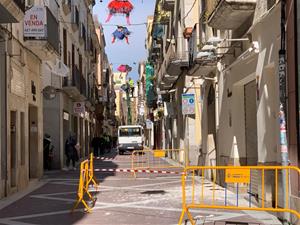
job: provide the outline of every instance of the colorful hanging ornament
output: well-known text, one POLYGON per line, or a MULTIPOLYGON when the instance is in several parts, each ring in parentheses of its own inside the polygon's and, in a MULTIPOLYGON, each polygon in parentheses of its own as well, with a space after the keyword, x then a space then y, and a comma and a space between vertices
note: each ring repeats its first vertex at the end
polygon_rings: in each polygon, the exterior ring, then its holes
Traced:
POLYGON ((112 1, 108 4, 109 14, 105 22, 109 22, 112 16, 116 14, 122 14, 126 15, 126 18, 127 24, 131 25, 130 24, 130 14, 133 9, 133 6, 129 0, 110 0, 112 1))
POLYGON ((132 71, 132 67, 128 66, 130 65, 125 65, 124 64, 120 65, 117 69, 119 72, 123 72, 124 73, 132 71))
POLYGON ((113 35, 112 43, 114 43, 116 39, 120 40, 124 40, 125 38, 126 43, 129 44, 128 36, 132 33, 127 29, 129 28, 121 26, 120 26, 119 25, 115 31, 114 31, 112 35, 113 35))

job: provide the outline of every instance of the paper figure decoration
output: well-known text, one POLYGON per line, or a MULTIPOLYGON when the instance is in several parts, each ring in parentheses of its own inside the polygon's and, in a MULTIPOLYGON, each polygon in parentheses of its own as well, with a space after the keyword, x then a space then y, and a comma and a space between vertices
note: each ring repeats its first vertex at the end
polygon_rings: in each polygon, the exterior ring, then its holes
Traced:
POLYGON ((125 72, 123 73, 127 72, 130 72, 132 69, 133 68, 128 65, 122 65, 124 64, 121 65, 116 69, 120 72, 125 72))
POLYGON ((110 0, 112 1, 108 4, 109 14, 105 22, 109 22, 113 15, 118 14, 122 14, 126 16, 127 25, 128 23, 130 26, 130 14, 133 9, 133 6, 129 0, 110 0))
POLYGON ((113 35, 112 43, 114 43, 116 39, 120 40, 124 40, 125 39, 127 44, 129 44, 128 36, 129 36, 131 32, 125 27, 121 26, 117 26, 119 27, 114 31, 112 35, 113 35))

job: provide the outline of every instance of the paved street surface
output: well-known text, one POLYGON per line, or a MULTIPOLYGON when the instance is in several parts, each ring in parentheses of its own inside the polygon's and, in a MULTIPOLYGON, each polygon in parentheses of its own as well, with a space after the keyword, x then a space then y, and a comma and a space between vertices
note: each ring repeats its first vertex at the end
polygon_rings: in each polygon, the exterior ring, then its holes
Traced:
MULTIPOLYGON (((13 203, 2 209, 0 200, 0 225, 24 225, 39 224, 43 225, 62 224, 90 224, 113 225, 173 225, 177 224, 181 211, 181 180, 179 175, 138 174, 138 178, 134 179, 130 173, 106 173, 100 172, 96 174, 101 184, 100 191, 97 195, 97 202, 92 213, 85 213, 81 208, 72 213, 70 211, 76 199, 76 195, 79 171, 69 171, 65 172, 57 171, 46 172, 42 182, 46 183, 45 184, 13 203)), ((199 218, 198 224, 202 224, 205 217, 205 224, 214 225, 224 225, 224 221, 243 221, 251 224, 280 224, 275 218, 266 213, 235 211, 231 212, 219 210, 195 210, 191 213, 199 218), (211 221, 219 221, 217 224, 211 221)), ((120 156, 114 153, 105 156, 106 158, 95 161, 95 168, 130 168, 130 155, 124 155, 120 156)))

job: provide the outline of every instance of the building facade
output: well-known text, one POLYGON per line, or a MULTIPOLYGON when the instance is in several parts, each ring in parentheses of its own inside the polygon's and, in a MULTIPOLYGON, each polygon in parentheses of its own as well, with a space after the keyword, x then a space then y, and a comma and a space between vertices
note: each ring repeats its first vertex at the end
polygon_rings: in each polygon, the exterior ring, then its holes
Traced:
MULTIPOLYGON (((188 164, 193 165, 204 165, 208 166, 223 165, 249 166, 254 165, 281 165, 280 137, 278 117, 279 109, 279 51, 281 47, 281 1, 246 0, 236 1, 219 1, 215 0, 183 1, 176 0, 172 1, 157 1, 153 22, 149 43, 149 56, 148 61, 152 64, 155 71, 156 86, 164 104, 164 116, 160 119, 164 125, 157 128, 163 135, 162 141, 165 148, 185 148, 189 153, 188 164), (195 99, 194 112, 188 115, 183 115, 182 106, 182 96, 189 93, 193 94, 195 99)), ((288 1, 286 17, 287 25, 287 74, 288 84, 287 89, 288 101, 287 108, 289 151, 291 164, 299 167, 298 123, 298 107, 297 64, 296 39, 298 30, 295 24, 298 5, 288 1)), ((290 201, 293 208, 299 209, 299 179, 295 174, 291 174, 292 178, 290 201)), ((261 174, 255 173, 250 175, 253 182, 251 194, 256 197, 256 204, 262 204, 261 191, 261 174)), ((274 174, 267 174, 265 203, 272 205, 275 197, 273 180, 274 174)), ((214 172, 209 172, 205 176, 212 177, 214 172)))
POLYGON ((99 24, 94 22, 92 11, 95 2, 91 0, 82 1, 76 0, 68 1, 15 0, 0 2, 1 19, 0 30, 1 95, 0 99, 1 107, 0 159, 1 163, 0 170, 0 198, 8 196, 26 188, 30 182, 38 180, 43 174, 43 142, 44 134, 50 135, 54 146, 54 157, 52 163, 52 169, 60 169, 65 166, 64 144, 67 137, 71 132, 76 133, 80 148, 80 157, 86 157, 90 150, 90 142, 103 118, 96 116, 103 113, 98 106, 103 104, 100 98, 102 82, 109 82, 108 86, 112 87, 112 79, 103 80, 103 68, 109 68, 109 64, 104 55, 105 42, 103 34, 98 36, 97 31, 101 30, 99 24), (98 64, 101 71, 98 74, 98 64))
POLYGON ((1 78, 1 113, 1 133, 0 137, 1 149, 0 159, 1 161, 0 172, 1 176, 0 181, 0 198, 8 196, 25 188, 29 183, 41 177, 43 173, 43 154, 42 147, 43 127, 42 114, 43 106, 41 90, 41 59, 36 53, 30 49, 24 39, 23 24, 23 19, 25 15, 25 1, 1 1, 0 37, 1 41, 0 48, 1 78))
MULTIPOLYGON (((51 87, 56 89, 56 94, 54 98, 44 95, 44 133, 50 135, 54 146, 54 154, 53 167, 58 169, 65 166, 66 157, 64 153, 64 148, 66 139, 71 133, 75 133, 80 147, 80 158, 85 157, 90 153, 90 142, 95 133, 96 125, 96 118, 95 114, 98 98, 97 73, 100 51, 104 51, 104 46, 100 46, 100 41, 96 33, 96 28, 92 12, 92 8, 95 2, 90 0, 84 1, 72 0, 74 1, 61 1, 57 6, 57 19, 60 23, 58 34, 59 34, 60 52, 59 56, 51 61, 45 61, 48 67, 43 71, 49 71, 44 73, 43 79, 44 83, 44 89, 51 87), (58 70, 56 64, 60 64, 58 70)), ((54 3, 51 4, 47 7, 51 7, 54 3)))

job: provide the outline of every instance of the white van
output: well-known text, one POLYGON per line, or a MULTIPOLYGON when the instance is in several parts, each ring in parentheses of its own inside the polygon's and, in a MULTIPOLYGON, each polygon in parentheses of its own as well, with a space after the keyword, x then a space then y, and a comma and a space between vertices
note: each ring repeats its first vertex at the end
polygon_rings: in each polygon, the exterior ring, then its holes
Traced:
POLYGON ((143 150, 144 140, 144 134, 143 127, 139 125, 130 125, 126 126, 119 126, 118 129, 118 150, 120 155, 124 154, 125 150, 126 151, 143 150))

